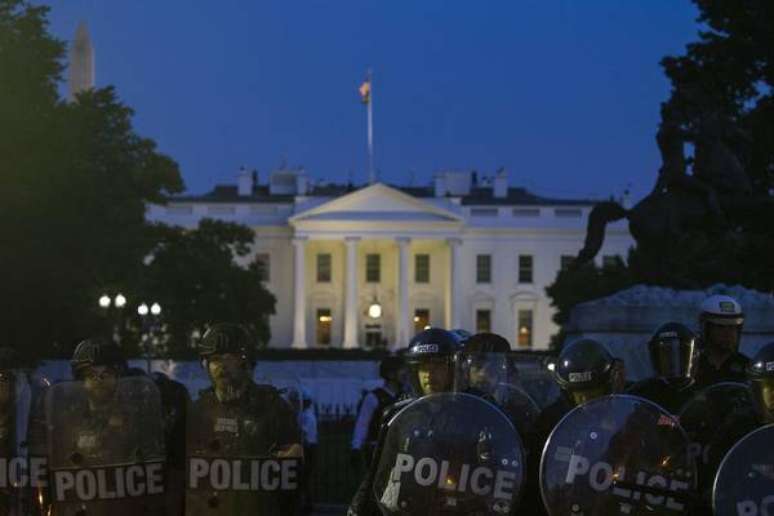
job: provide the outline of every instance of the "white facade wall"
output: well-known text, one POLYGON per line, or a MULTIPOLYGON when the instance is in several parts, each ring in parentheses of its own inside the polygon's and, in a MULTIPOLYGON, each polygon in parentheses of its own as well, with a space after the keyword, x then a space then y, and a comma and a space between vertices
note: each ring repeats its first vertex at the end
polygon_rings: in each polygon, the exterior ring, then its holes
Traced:
MULTIPOLYGON (((455 312, 461 327, 474 333, 476 309, 491 310, 492 330, 506 337, 516 349, 518 310, 533 310, 533 349, 544 349, 558 329, 551 319, 554 312, 545 291, 559 272, 562 255, 575 256, 583 245, 590 205, 580 206, 461 206, 457 198, 415 198, 379 183, 337 198, 317 199, 306 197, 293 204, 272 204, 244 201, 231 203, 173 202, 164 207, 150 206, 149 219, 193 228, 205 216, 252 226, 256 234, 253 253, 243 261, 250 262, 258 252, 270 255, 269 290, 277 297, 276 314, 270 318, 273 347, 290 347, 294 340, 294 280, 296 276, 293 237, 304 238, 305 346, 315 346, 317 308, 330 308, 332 317, 332 347, 341 347, 344 340, 347 250, 344 238, 359 238, 356 244, 357 282, 356 308, 358 345, 364 344, 366 324, 378 323, 390 347, 396 345, 400 313, 399 254, 398 238, 408 238, 408 315, 410 334, 414 332, 413 319, 415 308, 429 309, 433 326, 451 327, 455 312), (381 255, 381 280, 378 284, 366 283, 366 254, 377 253, 381 255), (492 274, 491 283, 476 283, 476 255, 491 254, 492 274), (430 283, 415 283, 415 254, 430 254, 430 283), (328 253, 332 257, 331 283, 317 282, 317 254, 328 253), (519 258, 521 254, 533 256, 533 282, 519 283, 519 258), (456 282, 452 281, 450 270, 452 255, 450 240, 459 242, 456 282), (384 308, 378 322, 367 317, 368 306, 376 301, 384 308), (558 216, 556 210, 581 210, 579 218, 566 215, 558 216)), ((597 259, 600 263, 604 255, 626 256, 633 241, 624 222, 609 225, 605 244, 597 259)))

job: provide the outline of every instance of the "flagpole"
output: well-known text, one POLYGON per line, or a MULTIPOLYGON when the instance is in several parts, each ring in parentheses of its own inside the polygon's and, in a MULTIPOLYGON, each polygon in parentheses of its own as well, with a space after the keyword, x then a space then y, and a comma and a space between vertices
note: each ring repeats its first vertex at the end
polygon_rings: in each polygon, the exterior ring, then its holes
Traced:
POLYGON ((368 71, 368 80, 370 88, 369 93, 369 97, 367 107, 368 155, 369 153, 369 184, 374 184, 376 181, 374 166, 373 143, 373 101, 374 97, 373 92, 373 81, 371 68, 368 71))

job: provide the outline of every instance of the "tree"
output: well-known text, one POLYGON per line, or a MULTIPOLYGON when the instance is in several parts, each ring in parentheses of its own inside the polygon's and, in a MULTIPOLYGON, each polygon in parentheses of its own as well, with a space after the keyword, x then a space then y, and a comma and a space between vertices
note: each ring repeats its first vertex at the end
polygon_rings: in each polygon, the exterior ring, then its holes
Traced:
POLYGON ((275 298, 261 282, 262 274, 256 261, 246 267, 237 264, 235 260, 248 256, 254 237, 253 231, 245 226, 205 218, 194 231, 177 228, 162 228, 164 236, 153 251, 143 274, 142 288, 149 300, 158 301, 163 308, 163 320, 170 339, 168 350, 169 357, 189 358, 195 355, 190 346, 191 335, 197 332, 201 335, 210 324, 217 322, 233 322, 245 325, 255 338, 257 346, 265 345, 270 337, 268 318, 275 310, 275 298))
POLYGON ((0 292, 0 318, 5 342, 36 358, 69 353, 77 340, 107 327, 96 301, 104 291, 121 292, 136 282, 144 258, 153 247, 160 231, 146 222, 144 217, 146 202, 161 202, 166 195, 181 191, 183 186, 176 162, 157 151, 155 143, 135 133, 131 122, 132 110, 118 100, 113 87, 85 92, 73 103, 62 102, 56 91, 63 67, 64 46, 47 32, 46 7, 34 7, 22 0, 0 0, 0 68, 4 80, 0 81, 0 188, 2 192, 0 226, 3 243, 0 247, 0 270, 4 271, 5 282, 0 292))

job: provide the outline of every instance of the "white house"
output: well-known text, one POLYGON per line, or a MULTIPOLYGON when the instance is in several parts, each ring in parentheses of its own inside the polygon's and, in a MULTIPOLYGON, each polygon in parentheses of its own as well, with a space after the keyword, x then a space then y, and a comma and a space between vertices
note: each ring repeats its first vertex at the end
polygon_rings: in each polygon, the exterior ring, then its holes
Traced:
MULTIPOLYGON (((166 206, 149 206, 149 219, 194 228, 203 217, 239 222, 255 229, 255 243, 249 259, 263 262, 267 288, 277 297, 276 314, 271 319, 272 347, 400 347, 426 325, 499 333, 510 340, 514 348, 546 349, 551 335, 557 331, 545 289, 583 246, 587 216, 595 201, 547 199, 510 186, 504 170, 489 178, 479 178, 475 172, 446 172, 437 174, 431 187, 398 187, 377 183, 359 188, 343 185, 312 186, 303 170, 282 170, 271 173, 266 184, 259 184, 256 172, 241 170, 237 185, 217 186, 212 192, 199 196, 173 197, 166 206)), ((633 241, 624 221, 610 225, 599 261, 624 258, 633 241)))

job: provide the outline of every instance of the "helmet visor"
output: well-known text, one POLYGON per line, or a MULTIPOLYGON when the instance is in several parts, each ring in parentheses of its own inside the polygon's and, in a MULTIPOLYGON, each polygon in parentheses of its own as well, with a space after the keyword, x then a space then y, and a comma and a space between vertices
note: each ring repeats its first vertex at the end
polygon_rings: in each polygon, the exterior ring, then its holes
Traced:
POLYGON ((429 356, 413 360, 410 365, 410 376, 412 388, 417 395, 422 396, 430 394, 450 391, 453 386, 453 370, 451 358, 446 356, 429 356))
POLYGON ((578 406, 597 398, 610 394, 610 390, 609 385, 598 385, 596 386, 591 386, 586 388, 569 391, 569 395, 573 403, 578 406))
POLYGON ((458 361, 457 373, 455 375, 455 391, 466 392, 473 390, 492 395, 499 386, 512 383, 512 377, 509 357, 506 353, 483 352, 481 353, 463 353, 458 361))
POLYGON ((673 338, 674 339, 661 340, 653 344, 651 348, 651 357, 656 374, 661 377, 670 379, 691 378, 693 377, 696 365, 696 361, 695 346, 693 342, 687 343, 681 343, 679 339, 673 338))
POLYGON ((770 423, 774 422, 774 377, 765 377, 751 381, 751 388, 755 407, 760 416, 766 423, 770 423))

